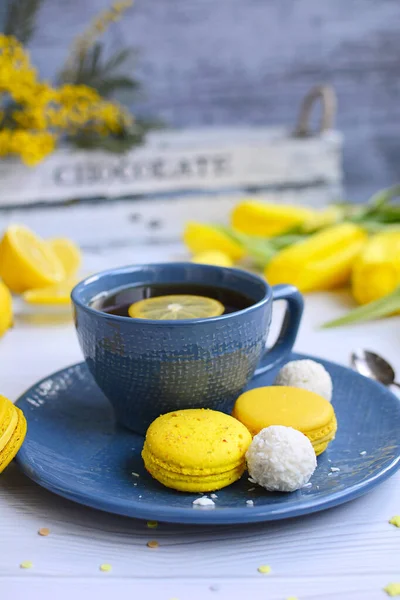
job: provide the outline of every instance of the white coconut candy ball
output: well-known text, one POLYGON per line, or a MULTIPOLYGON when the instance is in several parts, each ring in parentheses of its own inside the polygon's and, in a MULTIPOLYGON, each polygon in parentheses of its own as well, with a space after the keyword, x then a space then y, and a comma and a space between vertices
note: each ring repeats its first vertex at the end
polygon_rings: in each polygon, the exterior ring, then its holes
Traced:
POLYGON ((254 438, 246 454, 247 465, 249 474, 252 480, 269 491, 292 492, 301 488, 309 481, 317 465, 316 455, 311 443, 307 437, 299 431, 289 427, 276 425, 264 428, 254 438))
POLYGON ((332 394, 332 380, 329 374, 323 366, 319 363, 309 359, 304 359, 290 362, 283 366, 279 372, 275 380, 274 385, 287 386, 301 388, 318 394, 331 402, 332 394))

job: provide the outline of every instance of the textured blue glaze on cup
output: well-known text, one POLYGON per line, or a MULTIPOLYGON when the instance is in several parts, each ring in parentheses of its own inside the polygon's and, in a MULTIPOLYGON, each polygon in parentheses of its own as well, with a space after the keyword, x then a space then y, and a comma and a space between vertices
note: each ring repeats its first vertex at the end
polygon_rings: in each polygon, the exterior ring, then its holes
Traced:
POLYGON ((252 377, 267 371, 283 360, 291 350, 296 337, 303 309, 302 297, 294 287, 284 285, 271 287, 260 277, 242 270, 190 263, 167 263, 151 265, 135 265, 103 272, 85 279, 74 288, 72 296, 77 334, 86 362, 96 382, 112 404, 118 421, 138 433, 144 434, 152 421, 161 414, 177 409, 202 407, 230 412, 235 400, 252 377), (152 283, 194 283, 211 285, 241 292, 251 298, 254 304, 243 310, 213 318, 170 321, 135 319, 105 313, 90 307, 93 299, 116 289, 152 283), (277 341, 271 349, 266 350, 266 342, 271 320, 273 300, 286 300, 288 305, 282 329, 277 341))

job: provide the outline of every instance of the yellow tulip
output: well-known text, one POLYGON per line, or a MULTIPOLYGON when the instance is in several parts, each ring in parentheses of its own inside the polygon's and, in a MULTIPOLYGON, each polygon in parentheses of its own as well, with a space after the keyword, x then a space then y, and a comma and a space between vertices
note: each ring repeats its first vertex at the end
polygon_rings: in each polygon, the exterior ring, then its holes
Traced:
POLYGON ((293 284, 302 292, 331 289, 346 284, 350 278, 353 265, 367 239, 367 235, 361 227, 350 223, 345 223, 330 227, 284 249, 276 254, 270 261, 265 270, 265 276, 270 284, 289 283, 293 284))
POLYGON ((241 259, 244 255, 244 250, 241 245, 218 228, 208 225, 192 221, 186 225, 183 235, 184 242, 190 251, 194 254, 210 251, 219 251, 227 255, 231 260, 235 262, 241 259))
POLYGON ((371 302, 389 294, 395 290, 400 284, 400 231, 387 231, 375 235, 368 242, 354 264, 352 274, 352 292, 355 299, 359 304, 365 304, 371 302))
POLYGON ((287 231, 295 226, 300 225, 315 216, 315 211, 299 206, 273 204, 250 200, 239 203, 234 209, 232 215, 232 225, 234 229, 245 234, 263 237, 267 237, 279 235, 287 231))
POLYGON ((192 257, 191 262, 225 267, 232 267, 234 263, 230 257, 226 253, 219 251, 206 251, 197 254, 192 257))

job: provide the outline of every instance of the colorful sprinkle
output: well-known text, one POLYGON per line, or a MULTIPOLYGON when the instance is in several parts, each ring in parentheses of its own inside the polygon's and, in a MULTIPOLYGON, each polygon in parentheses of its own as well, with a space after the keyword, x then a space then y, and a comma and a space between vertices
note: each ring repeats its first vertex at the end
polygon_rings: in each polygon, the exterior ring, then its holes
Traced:
POLYGON ((271 567, 268 565, 263 565, 257 568, 258 572, 262 574, 269 574, 271 571, 271 567))
POLYGON ((111 564, 103 563, 105 564, 101 564, 99 568, 101 572, 109 572, 113 569, 112 568, 111 564))
POLYGON ((50 529, 48 528, 41 528, 38 530, 38 534, 45 537, 49 535, 50 533, 50 529))
POLYGON ((400 527, 400 515, 394 515, 388 522, 396 527, 400 527))
POLYGON ((384 589, 384 590, 388 595, 392 597, 396 596, 400 596, 400 583, 390 583, 392 584, 388 584, 384 589))
POLYGON ((147 527, 151 529, 154 529, 158 527, 158 522, 156 521, 148 521, 147 523, 147 527))
POLYGON ((150 540, 152 541, 147 542, 147 547, 154 549, 159 547, 159 543, 155 540, 150 540))
POLYGON ((33 567, 33 563, 30 561, 25 561, 20 564, 20 568, 25 569, 29 569, 33 567))

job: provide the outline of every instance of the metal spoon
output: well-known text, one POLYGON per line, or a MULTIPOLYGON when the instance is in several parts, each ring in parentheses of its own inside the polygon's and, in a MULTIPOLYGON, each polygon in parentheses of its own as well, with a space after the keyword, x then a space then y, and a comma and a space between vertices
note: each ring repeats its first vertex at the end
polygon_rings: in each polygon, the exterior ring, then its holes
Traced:
POLYGON ((391 365, 384 359, 380 356, 370 351, 364 350, 357 350, 351 354, 351 364, 353 368, 361 374, 380 382, 386 386, 394 385, 400 388, 400 383, 395 381, 395 372, 391 365))

